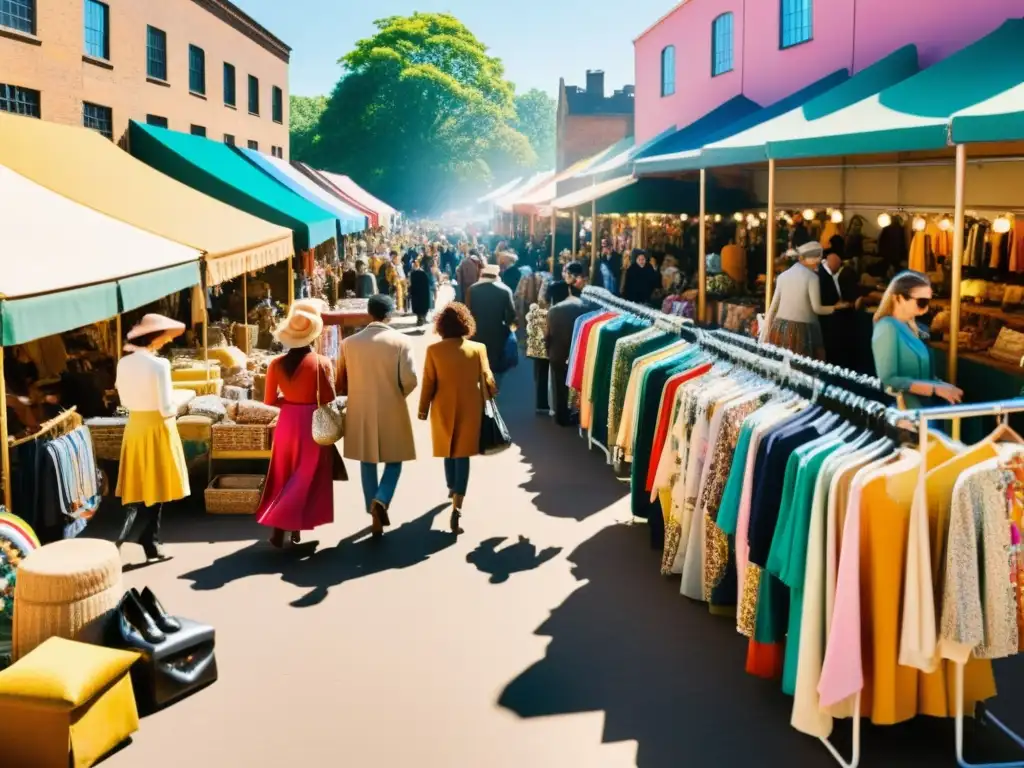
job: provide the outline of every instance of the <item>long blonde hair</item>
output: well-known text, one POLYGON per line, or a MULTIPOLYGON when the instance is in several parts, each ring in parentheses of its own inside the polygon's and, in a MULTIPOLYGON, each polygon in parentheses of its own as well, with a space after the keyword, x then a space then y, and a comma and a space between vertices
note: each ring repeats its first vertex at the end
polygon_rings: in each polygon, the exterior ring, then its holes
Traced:
MULTIPOLYGON (((896 296, 909 297, 911 291, 915 288, 931 286, 929 278, 922 273, 910 270, 906 270, 896 275, 889 284, 884 294, 880 304, 874 315, 873 320, 875 324, 885 317, 893 316, 896 296)), ((911 329, 916 331, 912 324, 911 329)))

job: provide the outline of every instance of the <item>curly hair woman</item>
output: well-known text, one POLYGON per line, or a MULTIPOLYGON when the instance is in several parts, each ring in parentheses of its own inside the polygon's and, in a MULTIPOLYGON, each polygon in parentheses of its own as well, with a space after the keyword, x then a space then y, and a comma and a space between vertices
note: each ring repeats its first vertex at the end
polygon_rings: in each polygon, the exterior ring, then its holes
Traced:
POLYGON ((452 505, 450 523, 453 534, 463 532, 459 524, 469 479, 470 457, 478 454, 483 407, 486 400, 495 397, 497 390, 484 345, 468 340, 475 332, 475 324, 468 308, 463 303, 451 302, 436 315, 434 326, 440 340, 428 346, 419 408, 419 419, 430 419, 434 456, 443 458, 447 484, 452 505))

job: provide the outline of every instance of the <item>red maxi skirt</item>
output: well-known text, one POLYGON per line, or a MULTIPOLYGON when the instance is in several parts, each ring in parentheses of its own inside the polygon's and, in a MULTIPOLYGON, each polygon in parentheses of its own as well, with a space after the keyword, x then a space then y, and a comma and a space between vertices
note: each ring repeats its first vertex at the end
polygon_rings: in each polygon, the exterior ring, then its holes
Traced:
POLYGON ((305 531, 334 521, 333 481, 346 479, 342 460, 335 446, 320 446, 312 438, 312 421, 317 405, 286 404, 282 406, 276 429, 268 473, 256 518, 259 524, 288 531, 305 531))

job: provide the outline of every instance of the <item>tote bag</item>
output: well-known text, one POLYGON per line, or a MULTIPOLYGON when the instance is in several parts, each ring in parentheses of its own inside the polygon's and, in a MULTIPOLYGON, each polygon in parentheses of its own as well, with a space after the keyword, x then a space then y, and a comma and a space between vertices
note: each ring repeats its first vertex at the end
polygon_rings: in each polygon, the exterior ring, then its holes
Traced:
POLYGON ((483 408, 480 431, 479 454, 487 456, 499 454, 510 447, 512 443, 508 429, 499 411, 495 400, 489 396, 485 378, 481 368, 480 375, 480 382, 481 392, 484 398, 483 408))

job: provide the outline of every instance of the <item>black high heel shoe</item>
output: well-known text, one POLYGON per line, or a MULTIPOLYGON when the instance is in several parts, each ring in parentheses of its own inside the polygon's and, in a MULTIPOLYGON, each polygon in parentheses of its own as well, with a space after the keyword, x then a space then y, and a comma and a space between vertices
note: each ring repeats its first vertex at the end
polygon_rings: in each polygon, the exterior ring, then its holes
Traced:
POLYGON ((140 594, 133 588, 137 598, 142 606, 162 632, 169 634, 179 631, 182 628, 180 622, 174 617, 168 614, 150 588, 146 587, 140 594))
POLYGON ((145 609, 139 599, 138 594, 135 590, 129 590, 123 597, 118 607, 118 612, 123 634, 126 628, 133 629, 140 634, 147 644, 158 645, 164 642, 166 637, 145 609))

